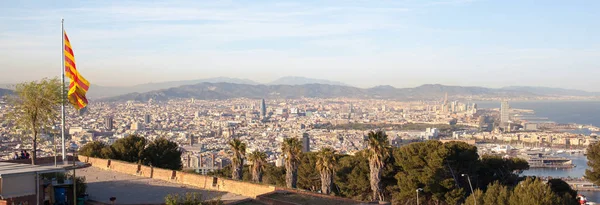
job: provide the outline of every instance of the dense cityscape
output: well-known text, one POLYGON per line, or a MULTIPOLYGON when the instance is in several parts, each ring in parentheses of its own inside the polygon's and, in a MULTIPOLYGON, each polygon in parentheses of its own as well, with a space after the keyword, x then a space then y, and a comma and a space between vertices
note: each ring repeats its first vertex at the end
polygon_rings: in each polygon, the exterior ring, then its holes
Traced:
MULTIPOLYGON (((306 151, 316 151, 324 147, 332 147, 341 154, 352 154, 366 148, 365 137, 367 132, 374 129, 382 129, 386 131, 391 145, 398 147, 413 142, 444 139, 493 142, 501 144, 517 143, 541 146, 569 148, 582 148, 597 141, 594 137, 566 132, 570 129, 577 129, 584 126, 575 124, 559 124, 548 121, 531 121, 523 118, 532 110, 510 109, 507 101, 499 102, 501 109, 478 109, 476 103, 469 102, 449 101, 446 95, 438 101, 427 101, 405 102, 381 100, 333 99, 248 99, 214 100, 181 99, 164 102, 138 102, 132 101, 122 102, 98 102, 79 112, 69 109, 66 127, 67 144, 75 143, 80 146, 93 141, 99 141, 111 145, 116 140, 129 135, 137 135, 152 140, 162 137, 178 143, 183 150, 182 160, 186 168, 191 168, 203 173, 222 167, 230 163, 227 153, 228 147, 227 142, 234 138, 247 142, 249 151, 259 150, 267 153, 269 162, 275 162, 279 167, 283 164, 281 154, 281 142, 287 138, 301 138, 306 151), (208 165, 211 160, 214 166, 208 165)), ((2 129, 0 133, 2 137, 2 159, 11 159, 14 153, 24 149, 31 149, 31 142, 24 139, 23 130, 16 130, 6 116, 11 107, 2 103, 2 129)), ((54 130, 49 130, 41 135, 42 141, 39 156, 53 156, 56 144, 60 152, 60 125, 58 121, 54 130)), ((584 127, 591 129, 599 129, 591 126, 584 127)))

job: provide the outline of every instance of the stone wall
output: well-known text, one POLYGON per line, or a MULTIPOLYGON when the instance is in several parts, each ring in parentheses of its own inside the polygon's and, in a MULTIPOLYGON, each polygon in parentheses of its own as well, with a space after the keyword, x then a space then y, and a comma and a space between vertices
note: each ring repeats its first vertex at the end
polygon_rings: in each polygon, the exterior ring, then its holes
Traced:
POLYGON ((172 181, 176 180, 176 178, 175 171, 171 170, 158 168, 152 167, 153 176, 152 178, 168 181, 172 181))
POLYGON ((98 168, 110 170, 122 173, 141 176, 151 178, 187 185, 194 186, 202 189, 227 192, 249 197, 256 198, 257 196, 275 191, 275 187, 270 185, 265 185, 220 178, 192 173, 183 172, 140 165, 132 163, 106 159, 102 159, 84 156, 79 156, 80 161, 89 163, 93 166, 98 168))
POLYGON ((137 175, 138 173, 138 171, 139 165, 131 163, 118 161, 112 160, 110 160, 110 164, 109 169, 112 170, 119 172, 133 175, 137 175))
POLYGON ((144 177, 153 178, 153 169, 151 167, 147 166, 140 166, 140 172, 137 174, 144 177))
POLYGON ((110 160, 106 159, 95 158, 91 158, 83 156, 79 156, 79 161, 90 163, 92 166, 104 169, 108 169, 110 164, 110 160))
POLYGON ((251 197, 256 198, 256 196, 275 191, 275 187, 273 186, 269 186, 258 184, 227 179, 223 179, 219 178, 220 183, 218 183, 220 189, 229 192, 251 197))

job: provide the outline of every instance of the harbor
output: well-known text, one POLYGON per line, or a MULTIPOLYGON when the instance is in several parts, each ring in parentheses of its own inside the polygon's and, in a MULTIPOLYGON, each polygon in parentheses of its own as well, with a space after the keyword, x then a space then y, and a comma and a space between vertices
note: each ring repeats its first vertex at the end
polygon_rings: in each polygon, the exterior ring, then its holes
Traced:
POLYGON ((584 178, 585 171, 587 168, 587 161, 585 149, 561 149, 542 147, 512 147, 511 145, 495 144, 480 144, 478 147, 480 155, 492 154, 493 155, 500 155, 504 157, 518 157, 527 160, 530 166, 530 170, 524 170, 521 175, 524 176, 535 176, 545 179, 558 178, 568 183, 573 189, 578 191, 597 192, 600 200, 600 188, 584 178))

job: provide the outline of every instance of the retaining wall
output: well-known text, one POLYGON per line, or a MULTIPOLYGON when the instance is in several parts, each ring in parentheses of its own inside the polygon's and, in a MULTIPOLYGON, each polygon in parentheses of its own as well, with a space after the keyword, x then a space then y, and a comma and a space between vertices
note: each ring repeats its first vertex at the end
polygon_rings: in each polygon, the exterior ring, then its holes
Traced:
POLYGON ((78 156, 80 161, 89 163, 93 166, 103 169, 110 170, 122 173, 162 180, 180 184, 194 186, 202 189, 227 192, 249 197, 256 198, 257 196, 275 191, 275 187, 270 185, 265 185, 239 181, 197 174, 158 168, 120 161, 107 159, 102 159, 84 156, 78 156))

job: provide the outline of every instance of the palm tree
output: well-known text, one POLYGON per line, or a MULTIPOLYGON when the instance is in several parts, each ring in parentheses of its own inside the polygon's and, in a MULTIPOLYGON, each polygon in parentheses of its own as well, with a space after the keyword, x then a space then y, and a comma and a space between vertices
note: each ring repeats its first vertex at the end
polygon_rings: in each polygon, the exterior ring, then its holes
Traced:
POLYGON ((282 151, 285 156, 286 180, 286 184, 288 188, 296 188, 298 167, 300 159, 300 156, 302 152, 302 145, 300 141, 296 138, 289 138, 285 139, 282 145, 282 151))
POLYGON ((387 136, 384 131, 372 131, 368 133, 368 146, 367 155, 369 159, 370 175, 370 181, 371 189, 373 193, 373 200, 383 201, 383 197, 381 183, 381 171, 385 164, 384 160, 389 156, 389 144, 387 136))
POLYGON ((335 167, 337 165, 337 161, 335 155, 335 151, 331 148, 327 147, 322 149, 317 153, 316 166, 320 173, 321 177, 321 190, 323 194, 330 194, 332 189, 335 167))
POLYGON ((264 166, 265 166, 266 162, 267 155, 263 152, 257 151, 253 151, 255 152, 250 153, 247 159, 253 163, 252 168, 252 180, 255 182, 262 182, 262 178, 264 166))
POLYGON ((239 139, 234 139, 229 142, 229 144, 233 153, 232 154, 232 178, 236 180, 240 180, 242 179, 243 167, 243 157, 245 156, 246 148, 246 144, 241 142, 239 139))

